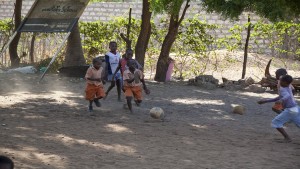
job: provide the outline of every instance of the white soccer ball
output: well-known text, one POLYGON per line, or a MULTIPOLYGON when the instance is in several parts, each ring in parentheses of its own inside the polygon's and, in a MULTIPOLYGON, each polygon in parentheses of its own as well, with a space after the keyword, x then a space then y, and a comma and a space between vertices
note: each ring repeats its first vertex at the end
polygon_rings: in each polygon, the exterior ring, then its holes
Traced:
POLYGON ((163 109, 162 109, 159 107, 153 107, 150 111, 150 116, 155 119, 164 119, 164 113, 163 109))

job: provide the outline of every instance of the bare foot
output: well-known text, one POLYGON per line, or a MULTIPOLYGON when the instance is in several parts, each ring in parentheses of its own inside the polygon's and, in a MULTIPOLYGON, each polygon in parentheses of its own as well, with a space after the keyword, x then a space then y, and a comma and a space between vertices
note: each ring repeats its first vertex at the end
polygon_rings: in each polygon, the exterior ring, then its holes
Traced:
POLYGON ((289 143, 293 141, 289 138, 286 138, 282 140, 278 140, 275 142, 282 143, 289 143))

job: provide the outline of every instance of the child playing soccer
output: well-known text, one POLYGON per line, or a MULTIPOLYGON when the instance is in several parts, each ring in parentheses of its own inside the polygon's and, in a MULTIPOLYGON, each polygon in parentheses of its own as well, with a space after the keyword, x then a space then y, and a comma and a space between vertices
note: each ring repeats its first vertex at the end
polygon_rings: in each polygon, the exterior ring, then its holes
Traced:
MULTIPOLYGON (((280 77, 286 75, 287 75, 287 73, 286 69, 281 68, 277 70, 276 69, 275 76, 276 74, 276 78, 278 82, 277 86, 278 94, 280 94, 280 87, 281 89, 280 82, 280 77)), ((272 110, 278 114, 279 114, 283 111, 283 107, 281 103, 275 103, 272 108, 272 110)), ((290 83, 290 87, 292 90, 294 94, 294 90, 295 90, 293 86, 290 83)))
POLYGON ((259 104, 262 104, 266 103, 271 102, 281 103, 283 107, 283 111, 272 120, 272 127, 277 129, 284 137, 287 142, 291 142, 291 139, 285 131, 283 127, 284 124, 288 122, 294 122, 299 128, 300 126, 300 109, 297 104, 293 96, 292 89, 291 91, 290 84, 292 83, 293 79, 290 75, 285 75, 280 78, 280 85, 279 92, 280 92, 279 96, 273 99, 270 99, 258 101, 259 104))
POLYGON ((100 101, 98 100, 104 97, 105 97, 104 89, 102 81, 103 75, 103 69, 101 66, 102 62, 100 59, 96 58, 94 58, 93 61, 93 66, 89 67, 85 76, 85 78, 87 83, 86 86, 86 91, 85 89, 86 94, 85 98, 89 101, 89 105, 88 109, 90 113, 91 112, 93 111, 93 105, 92 107, 93 101, 97 107, 101 107, 100 101))
MULTIPOLYGON (((134 100, 137 106, 140 106, 140 104, 142 101, 142 87, 141 89, 142 82, 140 81, 144 81, 144 76, 141 70, 137 69, 137 65, 135 61, 136 60, 128 60, 127 63, 128 69, 124 71, 123 75, 124 85, 125 94, 127 102, 128 107, 131 112, 133 112, 132 108, 132 104, 131 102, 134 96, 134 100)), ((150 93, 145 84, 146 83, 143 83, 143 87, 146 93, 146 94, 150 93)))
POLYGON ((106 53, 105 57, 106 65, 106 71, 108 76, 108 80, 113 82, 111 84, 106 92, 106 95, 115 87, 115 81, 117 86, 118 100, 121 101, 121 94, 122 78, 121 74, 119 70, 118 69, 117 73, 116 70, 119 64, 121 57, 119 52, 117 52, 117 47, 118 47, 116 42, 113 41, 109 43, 109 46, 110 52, 106 53), (114 73, 115 71, 116 73, 115 74, 113 77, 113 73, 114 73))

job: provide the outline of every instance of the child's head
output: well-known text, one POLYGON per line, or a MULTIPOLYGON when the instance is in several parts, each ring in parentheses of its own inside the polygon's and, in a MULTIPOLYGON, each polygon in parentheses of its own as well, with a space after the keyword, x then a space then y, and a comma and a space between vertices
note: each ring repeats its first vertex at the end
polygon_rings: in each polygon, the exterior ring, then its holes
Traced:
POLYGON ((281 88, 282 87, 287 87, 291 84, 293 80, 292 76, 288 75, 283 75, 285 76, 281 76, 280 81, 281 88))
POLYGON ((93 66, 95 69, 99 69, 101 67, 102 63, 102 61, 98 58, 94 58, 93 61, 93 66))
POLYGON ((132 49, 127 49, 126 52, 125 58, 128 59, 132 59, 133 55, 133 53, 132 49))
POLYGON ((117 51, 117 47, 118 47, 116 42, 115 41, 111 41, 109 44, 109 48, 111 51, 112 52, 116 52, 117 51))
POLYGON ((136 68, 137 70, 137 64, 135 60, 131 59, 127 61, 127 65, 130 71, 135 71, 136 68))
POLYGON ((280 77, 286 75, 287 75, 287 73, 286 69, 282 68, 281 68, 277 70, 276 69, 275 76, 276 74, 276 79, 279 80, 280 80, 280 77))
POLYGON ((14 164, 12 160, 9 158, 5 156, 0 156, 0 169, 13 169, 14 168, 14 164))

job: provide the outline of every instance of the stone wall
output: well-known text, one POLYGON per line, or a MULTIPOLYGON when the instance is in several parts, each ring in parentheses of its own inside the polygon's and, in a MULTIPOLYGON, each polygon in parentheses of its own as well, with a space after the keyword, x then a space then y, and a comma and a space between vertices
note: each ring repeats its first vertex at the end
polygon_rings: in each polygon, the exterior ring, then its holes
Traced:
MULTIPOLYGON (((107 21, 117 16, 121 16, 128 17, 129 8, 132 7, 132 17, 136 18, 140 18, 142 10, 142 3, 136 2, 125 2, 121 3, 111 2, 107 2, 103 3, 90 3, 79 20, 84 21, 96 21, 98 20, 103 21, 107 21)), ((187 13, 187 17, 192 17, 199 13, 200 19, 205 20, 210 24, 218 24, 223 26, 214 32, 212 33, 217 37, 224 37, 229 34, 228 29, 237 23, 239 24, 243 24, 247 23, 247 15, 242 15, 239 21, 233 22, 228 20, 224 20, 217 14, 209 14, 205 12, 201 9, 201 5, 199 3, 193 2, 187 13)), ((9 18, 13 17, 14 0, 0 0, 0 19, 9 18)), ((260 40, 259 44, 249 43, 253 45, 253 47, 251 50, 253 52, 263 51, 268 54, 271 51, 265 46, 266 41, 260 40)), ((32 0, 23 0, 22 14, 24 17, 30 8, 34 1, 32 0)), ((260 18, 256 16, 252 16, 252 21, 253 23, 259 20, 260 18)), ((154 19, 159 19, 162 15, 155 15, 154 19)), ((245 34, 242 35, 245 37, 245 34)), ((246 33, 246 29, 244 32, 246 33)))

